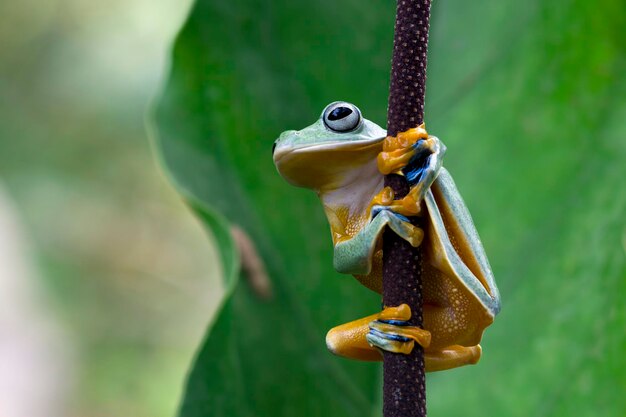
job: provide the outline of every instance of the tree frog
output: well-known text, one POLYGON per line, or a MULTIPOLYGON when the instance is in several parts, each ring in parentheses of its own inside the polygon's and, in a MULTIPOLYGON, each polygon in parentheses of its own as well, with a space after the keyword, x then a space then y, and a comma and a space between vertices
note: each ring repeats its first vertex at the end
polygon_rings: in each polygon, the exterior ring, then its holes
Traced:
POLYGON ((333 264, 338 272, 354 275, 361 284, 378 293, 382 292, 382 231, 388 227, 423 253, 423 300, 424 328, 406 325, 412 314, 408 305, 387 306, 379 313, 335 327, 326 336, 327 348, 336 355, 362 360, 382 360, 381 350, 409 354, 417 342, 424 348, 426 371, 444 370, 478 362, 481 355, 480 342, 484 329, 492 323, 500 308, 499 294, 484 250, 472 220, 450 174, 441 166, 445 147, 437 137, 428 135, 423 125, 389 138, 384 129, 363 117, 355 105, 345 102, 334 102, 327 106, 314 124, 301 130, 283 132, 273 145, 273 160, 280 175, 293 185, 314 190, 320 198, 329 223, 334 247, 333 264), (393 192, 384 186, 384 174, 393 172, 406 176, 412 189, 403 200, 394 200, 393 192), (423 230, 411 224, 406 216, 423 216, 423 230))

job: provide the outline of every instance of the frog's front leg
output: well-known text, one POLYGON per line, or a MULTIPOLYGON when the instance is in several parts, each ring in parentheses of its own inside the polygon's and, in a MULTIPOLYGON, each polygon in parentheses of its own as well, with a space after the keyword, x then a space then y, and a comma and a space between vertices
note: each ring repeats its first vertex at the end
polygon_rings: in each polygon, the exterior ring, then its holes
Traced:
POLYGON ((426 348, 430 343, 431 337, 430 332, 414 326, 406 325, 412 314, 408 305, 404 304, 398 307, 387 307, 382 312, 335 327, 328 332, 326 339, 328 349, 334 354, 354 359, 373 361, 381 360, 380 349, 392 352, 407 354, 411 352, 416 342, 426 348))
POLYGON ((392 202, 390 209, 400 214, 408 216, 415 216, 420 215, 421 209, 421 203, 424 199, 425 195, 437 177, 442 167, 442 157, 446 147, 435 137, 431 137, 427 140, 421 140, 416 147, 416 154, 411 162, 403 171, 410 185, 409 193, 403 198, 392 202))
POLYGON ((390 210, 405 216, 420 216, 422 202, 426 193, 436 178, 442 166, 442 158, 447 147, 436 137, 428 135, 423 124, 421 126, 398 134, 397 137, 389 136, 384 140, 383 151, 378 156, 377 164, 380 172, 386 175, 393 173, 405 176, 410 186, 410 191, 406 196, 398 200, 394 200, 393 192, 387 187, 375 197, 382 205, 386 205, 390 210))
POLYGON ((357 275, 365 275, 370 273, 373 254, 379 237, 386 226, 388 226, 397 234, 415 247, 419 246, 423 238, 423 231, 419 228, 411 224, 408 219, 389 210, 388 207, 375 206, 372 212, 374 216, 358 233, 351 237, 347 237, 339 240, 335 245, 333 262, 336 270, 341 273, 357 275))

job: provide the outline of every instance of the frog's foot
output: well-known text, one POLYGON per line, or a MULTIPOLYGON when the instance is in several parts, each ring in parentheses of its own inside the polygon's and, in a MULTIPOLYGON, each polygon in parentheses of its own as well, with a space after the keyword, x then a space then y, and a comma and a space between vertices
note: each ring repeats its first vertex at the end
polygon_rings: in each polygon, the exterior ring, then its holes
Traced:
POLYGON ((422 139, 428 139, 428 134, 425 129, 425 125, 423 124, 418 127, 397 134, 397 136, 390 136, 386 137, 383 143, 383 151, 378 155, 377 162, 379 170, 383 175, 387 175, 391 173, 399 173, 411 160, 415 154, 415 146, 418 141, 422 139))
POLYGON ((392 230, 402 238, 410 243, 414 247, 418 247, 421 243, 425 234, 422 229, 410 223, 408 218, 391 210, 389 206, 372 206, 371 213, 372 218, 379 216, 384 217, 387 224, 392 230))
POLYGON ((412 187, 407 195, 401 199, 392 201, 394 202, 389 205, 389 209, 401 215, 409 217, 421 215, 422 201, 424 200, 424 196, 427 190, 421 182, 412 187))
POLYGON ((390 352, 408 354, 413 350, 415 342, 425 348, 430 345, 431 337, 430 332, 415 326, 409 326, 408 321, 411 317, 411 312, 410 308, 407 304, 403 304, 397 307, 386 307, 377 317, 377 319, 369 323, 369 331, 366 336, 367 342, 372 346, 390 352))
POLYGON ((419 189, 423 188, 419 185, 412 188, 406 197, 394 201, 395 195, 391 187, 384 187, 370 202, 367 213, 371 217, 374 207, 377 207, 377 212, 383 207, 403 216, 408 217, 418 216, 421 211, 421 207, 417 199, 421 194, 419 189))
MULTIPOLYGON (((416 199, 415 193, 409 193, 403 198, 395 201, 388 207, 392 211, 403 216, 410 217, 419 216, 421 213, 421 206, 420 202, 422 201, 419 197, 416 199)), ((413 188, 421 188, 419 185, 413 188)))
MULTIPOLYGON (((368 207, 367 211, 368 217, 372 218, 372 211, 374 207, 381 206, 388 207, 393 204, 395 196, 394 192, 390 186, 386 186, 377 194, 373 197, 368 207)), ((378 207, 379 212, 382 207, 378 207)))
POLYGON ((369 205, 367 213, 370 218, 376 213, 385 208, 394 212, 402 216, 409 217, 420 215, 421 207, 416 197, 420 195, 419 190, 413 190, 422 187, 419 185, 412 188, 407 196, 398 200, 394 200, 395 196, 394 192, 389 186, 385 187, 377 194, 372 199, 369 205))
POLYGON ((425 194, 436 176, 441 164, 439 154, 445 151, 437 138, 428 135, 423 124, 418 127, 399 133, 396 137, 388 136, 383 143, 383 149, 376 158, 379 171, 385 175, 393 173, 405 176, 411 187, 410 191, 405 197, 394 201, 394 194, 390 187, 386 187, 373 198, 369 206, 382 205, 399 214, 409 217, 420 215, 422 203, 425 194))
POLYGON ((424 356, 426 371, 431 372, 445 370, 471 364, 476 364, 480 359, 482 351, 480 345, 471 346, 469 347, 457 345, 453 345, 445 348, 440 351, 434 352, 426 352, 424 356))

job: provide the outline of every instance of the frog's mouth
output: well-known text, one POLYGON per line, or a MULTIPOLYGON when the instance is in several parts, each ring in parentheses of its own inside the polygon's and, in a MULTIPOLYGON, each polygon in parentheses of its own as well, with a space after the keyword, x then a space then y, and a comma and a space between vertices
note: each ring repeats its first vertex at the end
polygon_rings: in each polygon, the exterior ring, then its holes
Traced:
POLYGON ((280 174, 290 183, 297 186, 315 189, 319 189, 336 185, 343 182, 344 178, 351 172, 376 163, 376 157, 382 149, 383 138, 363 140, 347 141, 336 141, 298 146, 278 146, 274 153, 274 162, 280 174))
POLYGON ((273 157, 276 164, 278 165, 283 159, 287 159, 291 155, 310 153, 348 152, 368 151, 372 147, 378 145, 382 146, 383 137, 380 138, 350 141, 330 141, 308 145, 294 146, 278 146, 275 150, 273 157))

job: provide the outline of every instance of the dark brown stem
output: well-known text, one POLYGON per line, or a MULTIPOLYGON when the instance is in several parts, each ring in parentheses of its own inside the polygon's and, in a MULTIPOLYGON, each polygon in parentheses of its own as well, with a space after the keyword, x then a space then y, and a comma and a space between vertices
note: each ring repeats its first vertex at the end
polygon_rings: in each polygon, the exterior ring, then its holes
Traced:
MULTIPOLYGON (((426 80, 427 47, 430 10, 430 0, 398 0, 397 7, 389 100, 387 133, 392 136, 422 124, 424 117, 424 100, 426 80)), ((383 236, 383 302, 385 306, 395 306, 405 303, 411 307, 412 312, 411 325, 422 327, 423 323, 422 310, 422 251, 413 247, 390 230, 386 230, 383 236)), ((417 344, 410 355, 397 354, 384 352, 383 413, 384 417, 426 417, 425 376, 423 349, 417 344)), ((409 187, 403 176, 389 175, 385 179, 385 184, 392 187, 398 199, 408 193, 409 187)), ((412 218, 412 223, 420 226, 418 218, 412 218)))

